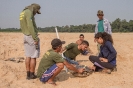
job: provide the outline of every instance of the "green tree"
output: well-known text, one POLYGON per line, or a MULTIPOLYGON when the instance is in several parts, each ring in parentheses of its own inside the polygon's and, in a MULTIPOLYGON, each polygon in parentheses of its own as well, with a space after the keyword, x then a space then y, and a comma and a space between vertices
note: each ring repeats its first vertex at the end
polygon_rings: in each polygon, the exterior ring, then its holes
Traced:
POLYGON ((129 32, 133 32, 133 20, 130 20, 129 23, 129 32))

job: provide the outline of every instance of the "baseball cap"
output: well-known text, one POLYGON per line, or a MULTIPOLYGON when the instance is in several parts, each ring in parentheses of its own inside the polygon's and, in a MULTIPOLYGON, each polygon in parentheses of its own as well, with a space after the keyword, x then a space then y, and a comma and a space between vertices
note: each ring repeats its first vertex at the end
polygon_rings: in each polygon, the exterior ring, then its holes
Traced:
POLYGON ((30 5, 33 6, 37 9, 37 14, 41 14, 40 10, 41 6, 38 4, 34 3, 30 5))
POLYGON ((98 10, 97 15, 103 15, 103 11, 102 10, 98 10))
POLYGON ((37 14, 41 14, 40 9, 39 11, 38 9, 37 14))
POLYGON ((52 47, 56 48, 57 47, 60 45, 65 44, 65 41, 61 41, 60 39, 56 38, 54 39, 53 39, 51 43, 52 47))

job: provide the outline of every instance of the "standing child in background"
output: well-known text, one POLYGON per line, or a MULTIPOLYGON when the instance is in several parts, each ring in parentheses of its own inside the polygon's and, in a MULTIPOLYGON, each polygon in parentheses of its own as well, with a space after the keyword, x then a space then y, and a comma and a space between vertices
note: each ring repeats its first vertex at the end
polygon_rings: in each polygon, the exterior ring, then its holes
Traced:
MULTIPOLYGON (((97 22, 95 29, 95 34, 97 34, 99 32, 105 32, 111 35, 112 34, 112 30, 110 24, 108 20, 104 18, 104 14, 102 10, 98 10, 97 15, 97 16, 99 20, 97 22)), ((98 52, 97 55, 100 53, 100 46, 102 45, 98 44, 97 45, 98 52)), ((95 40, 94 41, 95 43, 95 40)))
POLYGON ((98 68, 104 69, 102 70, 105 71, 105 72, 110 74, 113 69, 114 71, 114 69, 116 66, 116 61, 117 53, 113 46, 113 40, 111 35, 105 32, 101 33, 103 32, 100 32, 95 35, 95 40, 96 38, 97 43, 101 44, 100 49, 100 51, 99 56, 91 56, 89 57, 90 61, 95 65, 91 68, 95 71, 99 69, 98 68))
MULTIPOLYGON (((80 33, 79 40, 76 41, 76 44, 80 45, 84 40, 84 36, 85 35, 81 34, 80 33)), ((85 54, 93 54, 93 53, 89 47, 84 51, 82 52, 83 56, 85 54)))
POLYGON ((79 46, 84 40, 84 35, 82 34, 79 35, 79 40, 76 41, 76 42, 79 46))

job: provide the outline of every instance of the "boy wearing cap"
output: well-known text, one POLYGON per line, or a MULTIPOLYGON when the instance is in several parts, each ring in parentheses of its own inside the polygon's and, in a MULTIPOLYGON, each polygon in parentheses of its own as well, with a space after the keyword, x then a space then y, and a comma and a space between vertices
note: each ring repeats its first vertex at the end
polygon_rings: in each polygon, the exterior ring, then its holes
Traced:
POLYGON ((41 14, 39 10, 40 10, 41 6, 40 8, 40 5, 34 3, 26 7, 25 8, 20 14, 20 19, 19 17, 20 22, 20 26, 23 34, 24 34, 24 45, 26 58, 25 62, 27 73, 27 79, 33 79, 37 77, 34 75, 36 64, 36 58, 38 58, 39 57, 40 49, 38 34, 37 26, 36 25, 34 16, 37 14, 35 13, 40 14, 41 14))
POLYGON ((62 44, 63 44, 60 39, 53 39, 51 43, 52 47, 52 49, 48 50, 44 55, 39 64, 38 70, 37 72, 37 76, 40 80, 42 82, 46 82, 50 84, 56 85, 54 81, 53 81, 55 77, 59 74, 64 67, 64 65, 69 69, 74 71, 75 72, 82 73, 83 71, 83 69, 77 69, 72 65, 70 64, 63 58, 62 57, 59 53, 62 49, 62 44))
MULTIPOLYGON (((81 52, 82 53, 88 48, 89 44, 86 40, 83 40, 81 44, 79 44, 79 45, 75 43, 71 43, 63 48, 63 51, 65 51, 63 54, 63 56, 70 64, 79 65, 79 63, 75 61, 77 54, 78 56, 81 52)), ((89 55, 87 54, 82 54, 85 55, 89 55)))
MULTIPOLYGON (((111 35, 112 34, 112 30, 109 22, 106 18, 102 17, 104 16, 104 14, 102 10, 98 10, 97 15, 99 19, 96 24, 95 29, 95 35, 99 32, 106 32, 111 35)), ((100 44, 97 45, 98 53, 97 52, 98 56, 100 52, 100 44)), ((96 42, 95 38, 94 41, 95 42, 96 42)))

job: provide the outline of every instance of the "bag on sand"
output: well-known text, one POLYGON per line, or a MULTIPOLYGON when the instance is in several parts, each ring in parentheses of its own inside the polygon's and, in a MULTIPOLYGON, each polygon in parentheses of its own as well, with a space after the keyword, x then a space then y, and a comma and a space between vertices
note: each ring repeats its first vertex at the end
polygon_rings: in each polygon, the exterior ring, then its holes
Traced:
POLYGON ((93 70, 92 70, 88 67, 84 65, 77 65, 76 68, 78 69, 83 68, 84 69, 83 73, 81 73, 73 72, 72 75, 76 77, 86 77, 93 73, 93 70))

